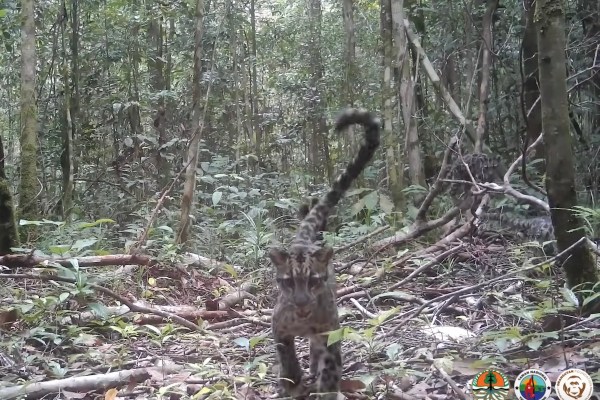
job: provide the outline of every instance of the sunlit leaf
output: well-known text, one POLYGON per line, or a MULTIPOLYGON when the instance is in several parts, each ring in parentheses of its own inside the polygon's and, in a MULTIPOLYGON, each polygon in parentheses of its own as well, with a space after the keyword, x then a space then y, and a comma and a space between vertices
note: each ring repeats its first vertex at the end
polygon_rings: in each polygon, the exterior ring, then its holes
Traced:
POLYGON ((220 201, 223 195, 223 192, 219 191, 217 191, 212 194, 212 200, 213 206, 216 206, 220 201))

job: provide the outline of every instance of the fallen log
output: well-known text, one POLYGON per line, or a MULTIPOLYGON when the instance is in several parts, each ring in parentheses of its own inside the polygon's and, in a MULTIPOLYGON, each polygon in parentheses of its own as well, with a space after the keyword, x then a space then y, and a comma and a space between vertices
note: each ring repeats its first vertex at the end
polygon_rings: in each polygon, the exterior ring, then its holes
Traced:
POLYGON ((72 267, 74 259, 80 267, 91 267, 117 265, 121 266, 133 264, 149 266, 154 265, 157 261, 149 256, 138 254, 129 255, 121 254, 97 256, 75 257, 66 258, 46 256, 41 256, 30 254, 12 254, 8 255, 0 256, 0 264, 10 268, 21 268, 48 267, 52 264, 58 264, 64 267, 72 267))
POLYGON ((29 398, 27 399, 40 398, 55 393, 66 391, 83 393, 92 391, 105 390, 134 383, 139 383, 156 376, 161 376, 179 371, 183 367, 174 365, 172 366, 152 367, 107 373, 103 374, 73 377, 43 382, 29 383, 22 385, 13 386, 0 389, 0 399, 7 400, 19 398, 29 398))

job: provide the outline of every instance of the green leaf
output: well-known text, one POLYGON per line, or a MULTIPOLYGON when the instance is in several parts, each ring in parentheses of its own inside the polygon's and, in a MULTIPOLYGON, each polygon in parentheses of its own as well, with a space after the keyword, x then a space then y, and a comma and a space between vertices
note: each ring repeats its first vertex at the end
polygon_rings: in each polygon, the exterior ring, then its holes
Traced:
MULTIPOLYGON (((7 15, 8 10, 6 9, 0 9, 0 18, 1 18, 7 15)), ((3 32, 5 36, 6 37, 6 32, 3 32)), ((10 38, 10 34, 9 36, 7 38, 10 38)))
POLYGON ((213 206, 216 206, 220 201, 223 195, 223 192, 219 191, 217 191, 212 194, 212 200, 213 206))
POLYGON ((355 203, 353 204, 351 208, 351 212, 352 216, 356 216, 365 206, 365 197, 364 197, 360 199, 355 203))
POLYGON ((114 224, 115 222, 114 220, 107 218, 102 218, 104 219, 99 219, 93 222, 89 222, 81 223, 79 226, 80 229, 95 227, 102 224, 114 224))
POLYGON ((535 351, 537 351, 543 343, 542 338, 538 337, 536 337, 527 341, 526 345, 531 349, 535 351))
POLYGON ((108 315, 108 311, 105 305, 101 303, 95 302, 88 304, 88 308, 97 316, 102 319, 106 319, 108 315))
POLYGON ((230 275, 231 277, 236 278, 237 278, 238 274, 233 265, 230 264, 226 264, 222 266, 222 270, 230 275))
POLYGON ((66 245, 56 245, 54 246, 49 246, 49 248, 48 248, 52 254, 55 254, 62 255, 68 251, 71 247, 72 246, 66 245))
POLYGON ((559 289, 564 299, 572 305, 577 306, 579 306, 579 301, 573 291, 566 287, 563 287, 559 289))
POLYGON ((342 340, 348 332, 349 328, 345 327, 341 327, 341 328, 329 332, 327 346, 329 346, 338 342, 342 340))
POLYGON ((364 201, 366 208, 370 211, 371 211, 375 210, 379 199, 379 195, 377 191, 373 191, 364 197, 364 201))
POLYGON ((350 197, 355 195, 360 194, 366 191, 370 190, 371 189, 363 188, 356 188, 358 189, 353 189, 349 190, 346 194, 346 197, 350 197))
POLYGON ((375 318, 369 320, 368 323, 374 326, 378 326, 384 322, 387 319, 393 315, 397 313, 398 313, 399 309, 398 307, 394 307, 382 313, 375 318))
POLYGON ((252 349, 257 345, 266 339, 265 338, 264 336, 255 336, 257 337, 252 337, 249 341, 249 345, 250 349, 252 349))
POLYGON ((396 358, 400 353, 401 348, 402 348, 399 344, 395 343, 393 343, 386 348, 386 354, 389 360, 392 361, 396 360, 396 358))
POLYGON ((162 225, 156 228, 157 229, 163 230, 169 233, 174 233, 173 229, 171 227, 164 225, 162 225))
POLYGON ((380 206, 381 210, 382 210, 387 214, 392 214, 394 209, 394 205, 392 201, 388 196, 384 194, 380 194, 379 196, 380 206))
POLYGON ((87 239, 82 239, 78 240, 72 245, 72 249, 79 251, 85 248, 93 245, 98 242, 98 240, 93 238, 89 238, 87 239))
POLYGON ((59 297, 60 303, 64 302, 70 295, 70 293, 66 292, 64 292, 59 295, 59 297))

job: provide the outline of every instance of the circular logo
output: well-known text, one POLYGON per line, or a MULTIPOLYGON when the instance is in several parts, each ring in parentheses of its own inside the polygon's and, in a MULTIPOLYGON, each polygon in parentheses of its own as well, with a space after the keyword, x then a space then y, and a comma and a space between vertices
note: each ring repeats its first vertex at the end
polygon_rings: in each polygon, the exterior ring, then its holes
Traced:
POLYGON ((510 387, 509 381, 504 374, 497 370, 492 369, 488 369, 483 371, 474 377, 471 384, 473 395, 475 399, 492 400, 503 400, 507 398, 510 387))
POLYGON ((557 379, 555 389, 557 395, 560 400, 588 400, 591 398, 594 389, 591 377, 584 371, 580 369, 569 369, 561 373, 557 379))
POLYGON ((524 400, 544 400, 550 398, 551 388, 551 381, 545 373, 536 369, 529 369, 520 373, 515 380, 514 388, 517 399, 524 400))

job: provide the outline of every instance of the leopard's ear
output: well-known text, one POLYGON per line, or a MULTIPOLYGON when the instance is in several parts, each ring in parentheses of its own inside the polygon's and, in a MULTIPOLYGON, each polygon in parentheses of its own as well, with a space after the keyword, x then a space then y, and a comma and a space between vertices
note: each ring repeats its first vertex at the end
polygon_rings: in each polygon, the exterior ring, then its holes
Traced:
POLYGON ((280 248, 276 247, 274 247, 270 249, 269 253, 269 257, 272 262, 275 266, 278 269, 286 266, 289 258, 289 254, 284 250, 280 248))

